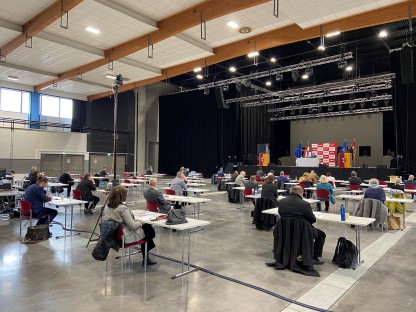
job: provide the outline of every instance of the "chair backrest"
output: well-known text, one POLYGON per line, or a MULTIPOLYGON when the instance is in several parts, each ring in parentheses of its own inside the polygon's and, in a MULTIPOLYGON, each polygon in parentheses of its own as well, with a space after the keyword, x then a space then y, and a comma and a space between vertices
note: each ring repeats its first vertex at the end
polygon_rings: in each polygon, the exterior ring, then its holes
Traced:
POLYGON ((118 241, 122 240, 122 236, 124 235, 124 231, 122 226, 121 224, 117 227, 115 235, 115 240, 118 241))
POLYGON ((79 178, 80 180, 81 181, 82 181, 84 177, 83 177, 81 174, 79 178))
POLYGON ((158 212, 158 202, 146 201, 146 207, 148 211, 157 212, 158 212))
POLYGON ((387 183, 384 181, 379 181, 379 185, 382 186, 387 186, 387 183))
POLYGON ((349 187, 349 189, 352 190, 360 190, 361 188, 359 184, 351 184, 350 182, 349 187))
POLYGON ((166 189, 165 192, 167 195, 176 195, 175 191, 170 189, 166 189))
POLYGON ((261 181, 261 177, 258 175, 256 175, 256 180, 257 182, 261 181))
POLYGON ((124 183, 130 183, 132 182, 128 179, 126 179, 125 178, 124 183))
POLYGON ((329 199, 330 193, 328 190, 321 189, 317 189, 316 192, 316 197, 319 199, 329 199))
POLYGON ((333 187, 334 187, 334 182, 332 181, 328 181, 329 184, 333 187))
POLYGON ((25 200, 21 200, 20 203, 20 211, 21 215, 29 215, 31 211, 31 203, 25 200))
POLYGON ((415 190, 416 189, 416 185, 409 184, 405 184, 404 187, 405 191, 406 189, 411 190, 415 190))
POLYGON ((80 200, 82 200, 82 195, 81 191, 77 190, 73 190, 73 199, 80 200))
POLYGON ((137 177, 135 176, 133 176, 132 179, 137 179, 137 177))
POLYGON ((245 188, 243 191, 243 194, 244 196, 251 195, 253 194, 253 190, 249 188, 245 188))

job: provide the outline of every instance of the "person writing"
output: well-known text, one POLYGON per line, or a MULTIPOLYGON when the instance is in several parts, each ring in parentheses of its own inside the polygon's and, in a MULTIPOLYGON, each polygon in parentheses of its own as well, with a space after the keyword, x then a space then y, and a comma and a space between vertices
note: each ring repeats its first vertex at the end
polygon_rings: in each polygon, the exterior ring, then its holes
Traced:
POLYGON ((158 209, 160 213, 167 213, 170 211, 171 207, 164 198, 162 193, 157 189, 157 179, 152 177, 149 181, 149 187, 143 194, 146 201, 153 202, 157 202, 158 204, 158 209))
POLYGON ((71 186, 74 185, 74 180, 70 175, 71 172, 70 169, 65 169, 65 171, 59 178, 59 182, 63 184, 68 184, 67 189, 67 197, 70 197, 71 190, 71 186))
POLYGON ((175 191, 175 195, 183 196, 183 191, 186 190, 187 190, 187 186, 184 180, 185 178, 182 172, 180 170, 177 174, 176 178, 171 182, 170 189, 175 191))
POLYGON ((32 207, 32 216, 38 219, 37 224, 48 224, 57 216, 57 211, 54 209, 44 207, 44 203, 46 203, 52 200, 52 195, 46 195, 44 189, 47 185, 48 181, 47 177, 42 176, 38 178, 36 183, 31 185, 26 189, 24 197, 26 201, 30 202, 32 207))
MULTIPOLYGON (((139 241, 144 238, 147 242, 147 246, 148 252, 155 247, 153 239, 155 236, 155 232, 153 228, 150 224, 143 224, 139 221, 135 220, 133 215, 128 207, 124 203, 127 197, 127 189, 122 186, 117 186, 112 189, 108 197, 108 203, 104 210, 104 216, 105 220, 114 221, 119 223, 123 226, 125 243, 127 244, 139 241)), ((158 263, 151 259, 147 253, 147 265, 154 265, 158 263)), ((141 244, 141 249, 143 257, 142 265, 144 265, 145 253, 145 244, 141 244)))
POLYGON ((268 175, 262 187, 261 196, 261 198, 267 198, 271 200, 274 204, 276 208, 278 203, 277 198, 277 192, 278 188, 276 183, 275 185, 275 176, 273 175, 268 175))
POLYGON ((93 177, 91 173, 86 173, 82 181, 77 185, 76 190, 79 190, 82 194, 82 199, 86 201, 89 201, 85 204, 84 213, 92 215, 92 209, 96 206, 99 201, 99 197, 93 195, 92 192, 96 190, 96 186, 93 177), (93 207, 89 207, 89 202, 94 202, 93 203, 93 207))
POLYGON ((235 180, 235 184, 237 184, 239 186, 244 187, 245 181, 245 177, 246 173, 245 171, 241 171, 235 180))

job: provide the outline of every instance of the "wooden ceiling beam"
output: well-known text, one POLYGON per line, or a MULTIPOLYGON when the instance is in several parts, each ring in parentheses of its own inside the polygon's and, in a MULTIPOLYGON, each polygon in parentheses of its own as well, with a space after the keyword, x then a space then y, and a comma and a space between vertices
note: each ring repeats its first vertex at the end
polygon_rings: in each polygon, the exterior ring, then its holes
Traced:
MULTIPOLYGON (((113 61, 131 54, 146 48, 149 43, 150 38, 151 45, 173 36, 187 29, 200 24, 202 11, 204 21, 207 21, 241 10, 254 6, 269 2, 271 0, 209 0, 201 3, 162 20, 158 21, 157 25, 159 29, 145 35, 133 39, 111 48, 105 51, 106 58, 103 60, 109 61, 113 61)), ((82 74, 93 69, 90 65, 94 63, 86 64, 60 74, 59 81, 73 77, 74 72, 82 74)), ((35 86, 35 92, 45 88, 56 82, 51 80, 35 86)))
POLYGON ((22 25, 22 34, 21 34, 7 43, 0 47, 1 55, 6 56, 19 47, 24 44, 28 39, 28 37, 32 37, 34 36, 61 17, 62 5, 62 1, 63 1, 63 9, 68 12, 77 5, 84 0, 57 0, 52 4, 37 14, 28 21, 22 25))
MULTIPOLYGON (((254 50, 254 41, 258 51, 270 48, 319 37, 320 35, 320 26, 303 29, 295 24, 294 24, 242 40, 218 47, 213 50, 215 55, 171 67, 163 70, 161 76, 146 80, 130 83, 123 86, 123 91, 131 90, 135 88, 190 72, 197 67, 203 67, 214 64, 245 55, 254 50)), ((324 33, 335 31, 339 31, 344 32, 393 22, 406 19, 408 18, 408 9, 409 5, 413 5, 412 17, 416 17, 416 0, 412 0, 390 6, 359 14, 323 24, 323 29, 324 33)), ((88 100, 93 100, 107 96, 106 92, 88 96, 88 100)))

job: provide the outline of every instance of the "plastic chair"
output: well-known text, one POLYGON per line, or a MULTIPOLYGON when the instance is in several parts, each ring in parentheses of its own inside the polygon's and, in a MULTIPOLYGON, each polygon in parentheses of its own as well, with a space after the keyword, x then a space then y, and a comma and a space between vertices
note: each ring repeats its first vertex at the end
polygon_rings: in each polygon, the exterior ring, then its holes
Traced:
POLYGON ((349 190, 361 190, 361 186, 358 184, 349 184, 349 190))
POLYGON ((334 182, 332 181, 328 181, 329 184, 333 187, 334 187, 334 182))
POLYGON ((261 181, 261 177, 258 175, 256 175, 256 180, 257 182, 261 181))
MULTIPOLYGON (((72 191, 73 199, 78 200, 83 200, 81 191, 77 190, 74 190, 72 191)), ((91 202, 88 202, 88 206, 85 208, 90 209, 93 204, 92 200, 91 202)), ((80 212, 82 209, 82 205, 80 205, 80 212)))
POLYGON ((251 202, 255 203, 255 199, 253 198, 246 198, 247 195, 253 195, 253 189, 247 188, 246 188, 243 190, 244 202, 248 201, 246 202, 251 202))
POLYGON ((32 226, 32 220, 38 220, 38 218, 34 218, 32 215, 32 208, 31 203, 25 200, 21 200, 20 203, 20 230, 19 234, 20 242, 22 239, 22 221, 25 220, 29 220, 29 226, 32 226))
MULTIPOLYGON (((145 272, 147 269, 147 242, 144 238, 139 241, 131 243, 125 243, 124 236, 124 229, 122 225, 119 225, 116 231, 115 236, 116 241, 120 241, 121 239, 122 244, 120 250, 121 248, 121 256, 115 258, 117 259, 121 259, 121 267, 123 277, 124 275, 124 258, 127 257, 129 258, 128 263, 132 264, 131 260, 131 256, 135 254, 142 253, 138 251, 133 252, 131 251, 131 247, 139 245, 145 244, 145 249, 144 262, 145 272), (128 253, 126 255, 126 249, 128 249, 128 253)), ((106 263, 106 270, 107 272, 107 268, 108 258, 107 256, 106 263)))
POLYGON ((170 189, 166 189, 165 192, 165 194, 170 195, 176 195, 176 192, 175 191, 170 189))
POLYGON ((388 186, 386 182, 384 181, 379 181, 379 186, 383 187, 384 188, 388 186))
POLYGON ((158 202, 156 202, 146 201, 146 208, 148 211, 157 212, 158 212, 158 206, 159 208, 158 202))
MULTIPOLYGON (((331 203, 330 200, 330 192, 327 190, 321 189, 317 189, 316 192, 316 199, 322 202, 327 202, 331 203)), ((334 207, 334 213, 335 211, 335 205, 334 207)))
POLYGON ((406 192, 406 190, 416 190, 416 185, 406 184, 405 183, 404 188, 406 194, 411 194, 413 199, 414 198, 414 194, 416 193, 410 192, 406 192))

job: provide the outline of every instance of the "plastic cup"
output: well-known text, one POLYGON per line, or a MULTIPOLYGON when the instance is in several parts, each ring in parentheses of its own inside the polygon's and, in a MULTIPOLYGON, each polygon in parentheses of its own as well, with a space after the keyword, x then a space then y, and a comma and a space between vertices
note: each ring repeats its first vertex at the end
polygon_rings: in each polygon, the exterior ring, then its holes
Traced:
POLYGON ((349 213, 345 213, 346 220, 350 219, 349 218, 349 213))
POLYGON ((61 200, 64 200, 64 195, 61 195, 60 199, 61 197, 61 200))

